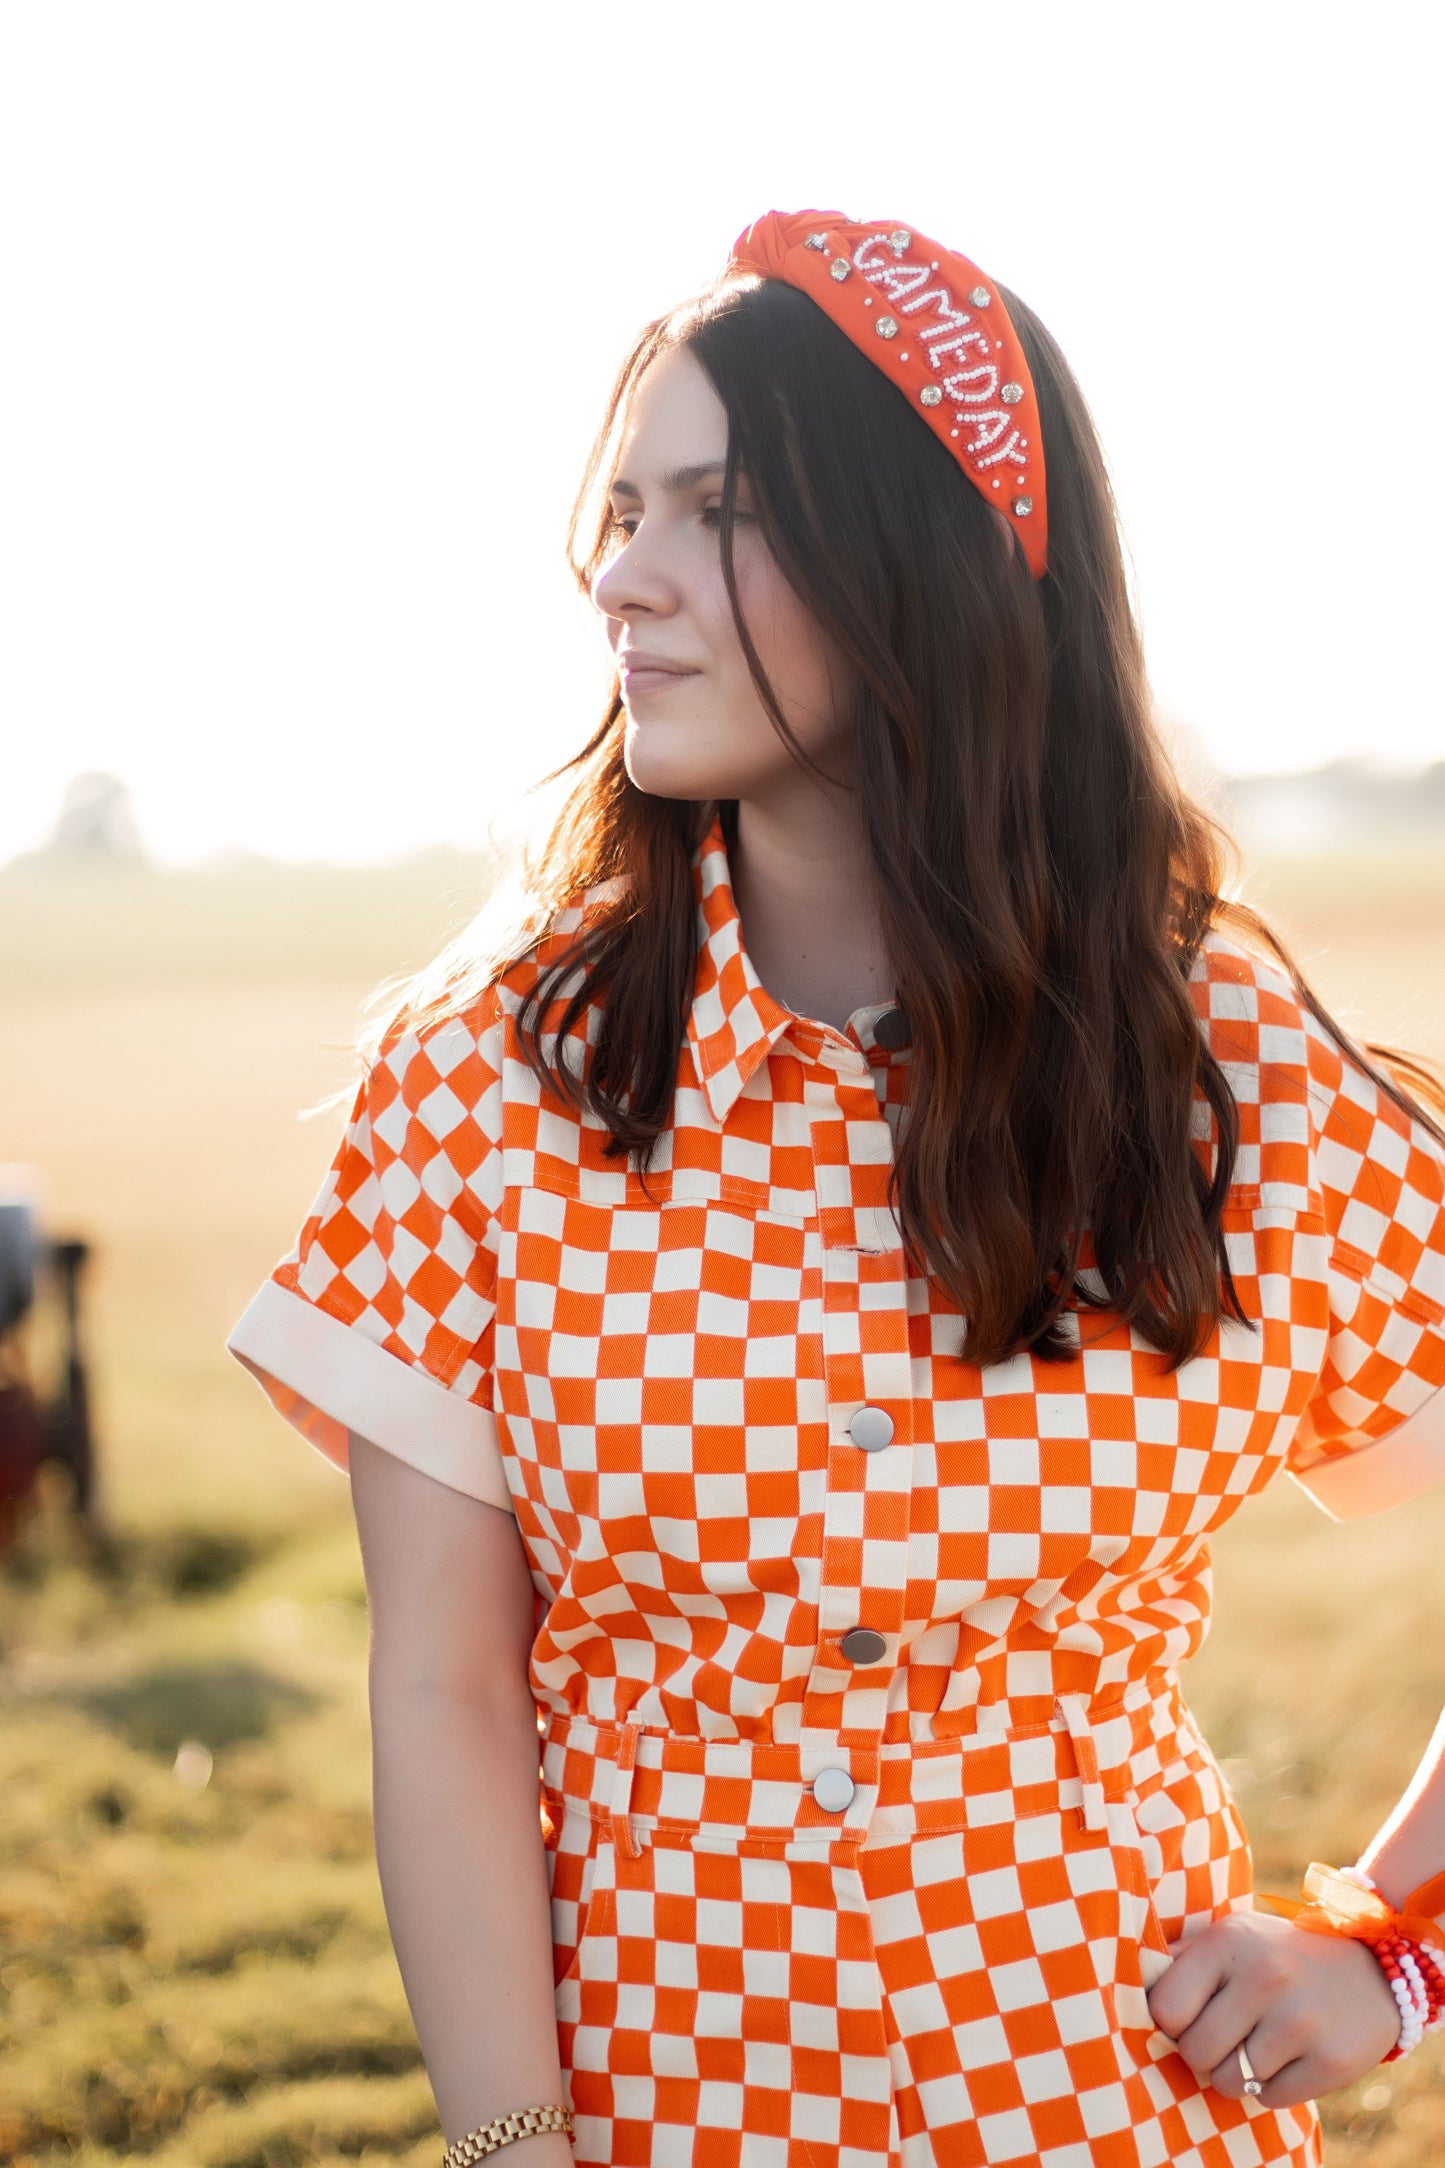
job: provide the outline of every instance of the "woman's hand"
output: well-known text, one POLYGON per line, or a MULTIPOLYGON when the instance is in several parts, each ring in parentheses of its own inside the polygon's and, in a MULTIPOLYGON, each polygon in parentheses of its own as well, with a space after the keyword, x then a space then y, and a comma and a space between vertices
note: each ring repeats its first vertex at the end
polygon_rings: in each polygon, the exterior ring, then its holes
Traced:
POLYGON ((1312 1934, 1270 1915, 1244 1910, 1221 1917, 1195 1936, 1170 1946, 1174 1961, 1149 1992, 1148 2003, 1156 2026, 1172 2039, 1198 2079, 1232 2100, 1243 2097, 1243 2075, 1236 2050, 1242 2042, 1263 2089, 1258 2099, 1270 2109, 1292 2107, 1353 2082, 1389 2052, 1399 2036, 1399 2012, 1384 1972, 1368 1947, 1355 1941, 1312 1934))

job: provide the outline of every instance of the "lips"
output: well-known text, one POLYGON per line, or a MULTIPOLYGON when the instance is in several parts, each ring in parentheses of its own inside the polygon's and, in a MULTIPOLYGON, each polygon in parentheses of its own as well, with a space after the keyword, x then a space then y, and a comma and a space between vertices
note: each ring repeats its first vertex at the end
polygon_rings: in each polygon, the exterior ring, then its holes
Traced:
POLYGON ((618 664, 625 691, 631 694, 668 689, 697 674, 695 669, 643 651, 631 650, 618 655, 618 664))
POLYGON ((634 679, 676 679, 680 676, 698 676, 698 672, 686 668, 680 663, 666 663, 649 655, 623 655, 617 658, 617 666, 628 683, 632 683, 634 679))

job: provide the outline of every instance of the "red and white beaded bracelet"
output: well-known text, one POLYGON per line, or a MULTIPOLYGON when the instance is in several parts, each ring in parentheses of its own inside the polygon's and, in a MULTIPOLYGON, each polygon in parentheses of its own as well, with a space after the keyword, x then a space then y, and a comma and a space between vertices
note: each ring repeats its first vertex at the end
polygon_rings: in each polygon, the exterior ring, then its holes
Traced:
POLYGON ((1313 1862, 1305 1877, 1302 1901, 1261 1896, 1259 1902, 1307 1931, 1366 1942, 1372 1949, 1390 1985, 1401 2021, 1397 2043, 1382 2060, 1396 2060, 1411 2052, 1428 2032, 1434 2032, 1445 2019, 1445 1949, 1437 1915, 1445 1910, 1445 1874, 1438 1875, 1414 1892, 1397 1912, 1379 1892, 1372 1878, 1359 1866, 1341 1869, 1313 1862))
MULTIPOLYGON (((1445 2023, 1445 1949, 1397 1932, 1371 1944, 1391 1987, 1401 2018, 1399 2039, 1383 2060, 1399 2059, 1412 2052, 1422 2039, 1445 2023)), ((1342 1876, 1356 1886, 1378 1896, 1378 1884, 1363 1870, 1357 1866, 1338 1870, 1342 1876)))

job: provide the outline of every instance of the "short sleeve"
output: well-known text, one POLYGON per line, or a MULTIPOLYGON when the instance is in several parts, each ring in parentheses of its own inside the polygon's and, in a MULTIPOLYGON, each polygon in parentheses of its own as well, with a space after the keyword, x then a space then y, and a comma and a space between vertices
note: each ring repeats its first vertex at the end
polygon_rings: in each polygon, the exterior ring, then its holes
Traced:
POLYGON ((1329 1514, 1343 1520, 1379 1511, 1445 1481, 1445 1148, 1423 1122, 1398 1107, 1310 1016, 1306 1018, 1311 1188, 1321 1207, 1325 1231, 1328 1323, 1323 1365, 1290 1447, 1289 1470, 1329 1514))
POLYGON ((511 1508, 492 1403, 497 1224, 502 1166, 499 1010, 494 988, 479 1007, 422 1028, 392 1027, 358 1092, 336 1156, 297 1241, 245 1310, 226 1343, 286 1418, 340 1468, 348 1467, 347 1433, 352 1430, 457 1490, 503 1508, 511 1508))

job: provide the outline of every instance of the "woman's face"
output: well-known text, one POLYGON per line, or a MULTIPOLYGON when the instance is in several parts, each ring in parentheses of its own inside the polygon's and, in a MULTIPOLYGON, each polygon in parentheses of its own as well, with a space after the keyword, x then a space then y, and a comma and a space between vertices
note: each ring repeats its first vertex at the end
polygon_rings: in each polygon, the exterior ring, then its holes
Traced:
MULTIPOLYGON (((590 589, 617 657, 626 712, 625 765, 636 788, 672 798, 761 800, 782 783, 798 786, 800 771, 773 725, 748 669, 724 583, 719 542, 719 516, 728 434, 726 413, 705 371, 684 348, 670 348, 652 362, 632 396, 611 492, 615 547, 590 589)), ((842 726, 853 697, 841 658, 780 573, 755 521, 746 477, 738 479, 733 558, 744 618, 782 712, 801 745, 838 781, 849 780, 850 741, 842 726)))

